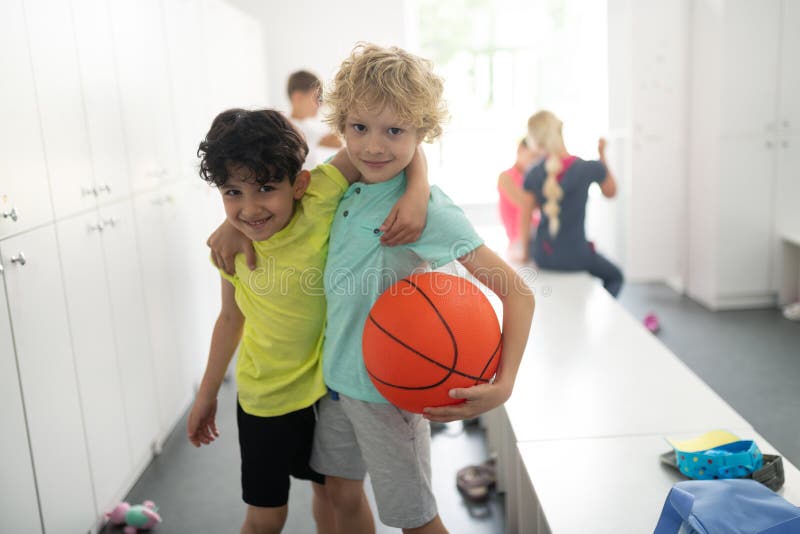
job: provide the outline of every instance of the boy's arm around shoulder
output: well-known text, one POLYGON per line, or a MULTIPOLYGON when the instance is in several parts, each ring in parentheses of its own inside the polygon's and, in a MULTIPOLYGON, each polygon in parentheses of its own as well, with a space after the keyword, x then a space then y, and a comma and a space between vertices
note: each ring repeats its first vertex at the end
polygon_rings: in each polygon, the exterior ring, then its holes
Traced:
POLYGON ((352 163, 345 149, 340 149, 331 159, 329 163, 338 169, 340 173, 344 176, 348 183, 352 184, 360 179, 361 175, 357 168, 352 163))
POLYGON ((221 277, 222 306, 213 331, 207 366, 187 422, 187 437, 196 448, 202 444, 209 445, 219 434, 215 421, 218 392, 229 364, 241 338, 244 318, 235 301, 235 287, 227 280, 221 277))
POLYGON ((430 188, 428 179, 427 162, 423 149, 418 144, 414 156, 405 170, 407 179, 406 191, 394 206, 379 229, 384 232, 381 238, 381 243, 386 246, 392 246, 412 243, 419 239, 426 224, 428 204, 430 196, 430 188))
POLYGON ((524 280, 517 274, 515 270, 501 259, 488 247, 482 245, 459 259, 469 272, 490 289, 499 297, 503 306, 502 351, 494 382, 478 385, 468 388, 458 388, 450 391, 450 396, 459 399, 466 399, 464 403, 443 407, 425 408, 424 413, 429 420, 443 422, 473 418, 502 404, 510 397, 529 335, 535 304, 533 292, 524 280))

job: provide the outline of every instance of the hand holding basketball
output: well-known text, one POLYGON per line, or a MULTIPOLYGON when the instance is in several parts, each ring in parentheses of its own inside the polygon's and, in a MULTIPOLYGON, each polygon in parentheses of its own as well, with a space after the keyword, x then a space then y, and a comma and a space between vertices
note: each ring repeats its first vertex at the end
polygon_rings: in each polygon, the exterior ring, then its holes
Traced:
POLYGON ((423 411, 423 416, 431 421, 444 423, 454 421, 474 418, 504 403, 510 397, 511 388, 496 382, 489 384, 481 384, 471 387, 454 389, 450 390, 451 397, 458 399, 465 399, 464 403, 438 407, 426 407, 423 411))

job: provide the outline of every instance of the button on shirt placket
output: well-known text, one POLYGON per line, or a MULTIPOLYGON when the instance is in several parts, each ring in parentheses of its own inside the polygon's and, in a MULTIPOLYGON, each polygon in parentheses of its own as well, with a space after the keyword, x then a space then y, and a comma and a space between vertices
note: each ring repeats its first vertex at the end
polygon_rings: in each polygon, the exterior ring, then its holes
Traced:
MULTIPOLYGON (((351 195, 347 195, 344 199, 348 201, 346 205, 346 209, 342 213, 343 218, 349 218, 352 207, 351 207, 354 202, 354 197, 346 198, 351 195)), ((360 195, 361 191, 361 188, 357 186, 352 190, 356 195, 360 195)))

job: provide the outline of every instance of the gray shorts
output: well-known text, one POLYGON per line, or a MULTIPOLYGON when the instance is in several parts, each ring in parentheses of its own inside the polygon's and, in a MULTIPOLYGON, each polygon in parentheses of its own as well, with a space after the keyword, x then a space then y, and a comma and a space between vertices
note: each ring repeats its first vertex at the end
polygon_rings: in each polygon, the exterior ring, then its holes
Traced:
POLYGON ((430 430, 428 421, 420 415, 404 411, 390 404, 370 403, 339 395, 339 400, 332 400, 330 394, 321 399, 310 464, 318 473, 353 480, 362 480, 369 471, 380 519, 386 525, 399 528, 417 528, 436 518, 437 510, 431 483, 430 450, 430 430))

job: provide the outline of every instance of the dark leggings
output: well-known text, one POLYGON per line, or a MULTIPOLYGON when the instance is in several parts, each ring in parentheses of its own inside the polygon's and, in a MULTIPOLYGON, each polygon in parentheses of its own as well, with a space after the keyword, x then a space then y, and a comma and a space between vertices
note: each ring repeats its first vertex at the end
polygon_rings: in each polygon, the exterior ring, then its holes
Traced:
POLYGON ((566 252, 562 249, 558 250, 556 254, 546 252, 544 247, 538 249, 532 244, 533 258, 539 267, 550 270, 561 271, 585 271, 602 280, 604 288, 613 296, 617 297, 622 287, 624 280, 623 274, 617 266, 600 254, 596 253, 590 246, 575 252, 566 252))
POLYGON ((618 267, 600 254, 594 253, 588 263, 586 270, 592 275, 602 280, 604 288, 613 296, 616 298, 622 287, 624 279, 622 272, 618 267))

